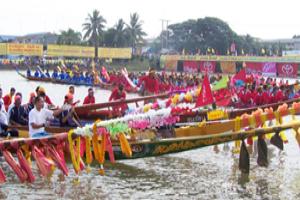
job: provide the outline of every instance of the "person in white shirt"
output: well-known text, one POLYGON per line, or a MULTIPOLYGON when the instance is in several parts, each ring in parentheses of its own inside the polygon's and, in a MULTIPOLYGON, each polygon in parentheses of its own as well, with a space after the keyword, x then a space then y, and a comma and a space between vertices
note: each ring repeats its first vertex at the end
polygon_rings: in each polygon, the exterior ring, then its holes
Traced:
POLYGON ((0 89, 0 105, 3 105, 1 107, 1 111, 5 111, 6 113, 3 99, 3 92, 1 87, 0 89))
POLYGON ((37 96, 35 99, 35 106, 29 113, 29 133, 30 137, 40 137, 47 136, 50 134, 45 131, 45 127, 46 127, 48 121, 59 115, 62 111, 61 109, 58 109, 54 111, 49 110, 45 108, 44 107, 44 100, 41 96, 37 96))
POLYGON ((8 115, 4 108, 4 104, 1 104, 0 102, 0 137, 8 137, 6 136, 18 137, 19 134, 18 131, 19 130, 13 129, 8 130, 8 115))

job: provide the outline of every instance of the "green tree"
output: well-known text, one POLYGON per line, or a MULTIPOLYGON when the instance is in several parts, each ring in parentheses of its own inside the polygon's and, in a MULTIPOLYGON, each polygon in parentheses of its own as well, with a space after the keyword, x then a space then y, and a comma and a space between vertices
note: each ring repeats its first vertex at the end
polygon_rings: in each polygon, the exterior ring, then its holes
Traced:
POLYGON ((104 46, 109 47, 114 47, 115 45, 114 40, 116 32, 114 28, 109 28, 108 30, 104 32, 103 41, 104 46))
POLYGON ((197 50, 200 49, 202 53, 206 52, 208 48, 213 48, 217 53, 222 54, 227 54, 227 50, 231 47, 230 46, 233 42, 236 44, 236 48, 239 54, 243 48, 244 53, 248 53, 257 54, 261 45, 257 40, 249 35, 243 36, 238 35, 231 29, 227 23, 217 18, 209 17, 194 20, 190 19, 181 23, 173 24, 168 27, 169 31, 169 41, 170 47, 180 52, 185 48, 185 52, 192 53, 197 53, 197 50))
POLYGON ((72 45, 76 45, 81 44, 81 39, 82 37, 80 32, 77 32, 70 28, 69 29, 65 31, 61 31, 61 32, 58 37, 57 42, 57 44, 72 45))
POLYGON ((126 46, 126 42, 128 45, 128 41, 127 43, 126 38, 128 38, 128 29, 126 29, 125 22, 124 23, 123 19, 119 19, 114 28, 115 32, 114 37, 114 44, 118 47, 122 47, 126 46))
POLYGON ((127 26, 128 31, 130 40, 130 43, 134 49, 139 42, 143 41, 143 37, 147 35, 146 34, 143 30, 142 27, 143 22, 139 19, 139 15, 136 13, 132 13, 134 14, 130 14, 130 22, 127 26))
POLYGON ((91 42, 90 43, 94 45, 95 49, 95 59, 99 58, 98 57, 98 49, 99 43, 103 34, 104 25, 106 22, 106 21, 102 15, 99 14, 101 13, 97 10, 95 10, 91 13, 93 14, 88 14, 88 18, 87 16, 86 21, 83 25, 83 30, 85 33, 83 39, 87 39, 91 42))

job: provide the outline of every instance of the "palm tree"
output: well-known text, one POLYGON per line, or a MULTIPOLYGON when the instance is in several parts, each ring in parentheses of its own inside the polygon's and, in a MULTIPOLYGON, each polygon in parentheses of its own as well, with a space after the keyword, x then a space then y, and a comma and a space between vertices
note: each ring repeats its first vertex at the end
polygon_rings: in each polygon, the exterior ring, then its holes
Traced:
POLYGON ((87 16, 86 21, 83 25, 83 31, 85 31, 85 33, 83 39, 87 39, 88 38, 90 42, 94 45, 95 49, 95 58, 96 60, 98 56, 98 52, 99 40, 101 37, 105 26, 103 25, 107 22, 106 21, 103 17, 98 10, 94 10, 92 14, 88 14, 88 18, 87 16))
POLYGON ((119 19, 114 28, 114 44, 119 47, 121 47, 125 46, 127 33, 127 29, 125 27, 125 21, 124 23, 123 19, 119 19))
POLYGON ((146 34, 142 29, 142 25, 143 23, 144 22, 140 21, 139 16, 137 13, 132 13, 134 14, 130 14, 130 23, 131 24, 127 25, 128 33, 129 31, 130 40, 132 47, 135 49, 137 43, 141 41, 146 34))
POLYGON ((67 31, 61 31, 60 35, 59 35, 57 40, 57 44, 63 44, 70 45, 79 44, 81 43, 81 39, 82 37, 80 32, 77 32, 72 29, 69 28, 67 31))

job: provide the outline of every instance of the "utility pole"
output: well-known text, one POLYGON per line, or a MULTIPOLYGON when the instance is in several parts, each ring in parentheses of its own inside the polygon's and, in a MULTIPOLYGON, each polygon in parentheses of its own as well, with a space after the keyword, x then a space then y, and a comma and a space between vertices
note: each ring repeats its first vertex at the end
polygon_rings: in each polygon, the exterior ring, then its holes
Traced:
POLYGON ((164 47, 164 39, 166 40, 166 45, 165 47, 168 48, 168 36, 169 38, 168 29, 168 24, 170 21, 171 20, 161 19, 162 24, 161 39, 161 49, 165 48, 164 47), (164 24, 166 21, 166 31, 164 28, 164 24))

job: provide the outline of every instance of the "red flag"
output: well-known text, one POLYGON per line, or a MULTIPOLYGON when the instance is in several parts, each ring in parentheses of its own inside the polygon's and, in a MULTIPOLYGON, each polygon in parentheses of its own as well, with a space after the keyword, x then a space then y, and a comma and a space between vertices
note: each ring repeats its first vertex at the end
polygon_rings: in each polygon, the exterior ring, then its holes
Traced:
POLYGON ((213 97, 212 92, 210 86, 209 80, 207 74, 204 78, 202 85, 202 87, 196 103, 196 107, 204 106, 210 104, 214 103, 213 102, 213 97))
POLYGON ((246 82, 246 74, 245 69, 243 69, 239 71, 233 78, 233 79, 237 80, 241 80, 245 82, 246 82))

